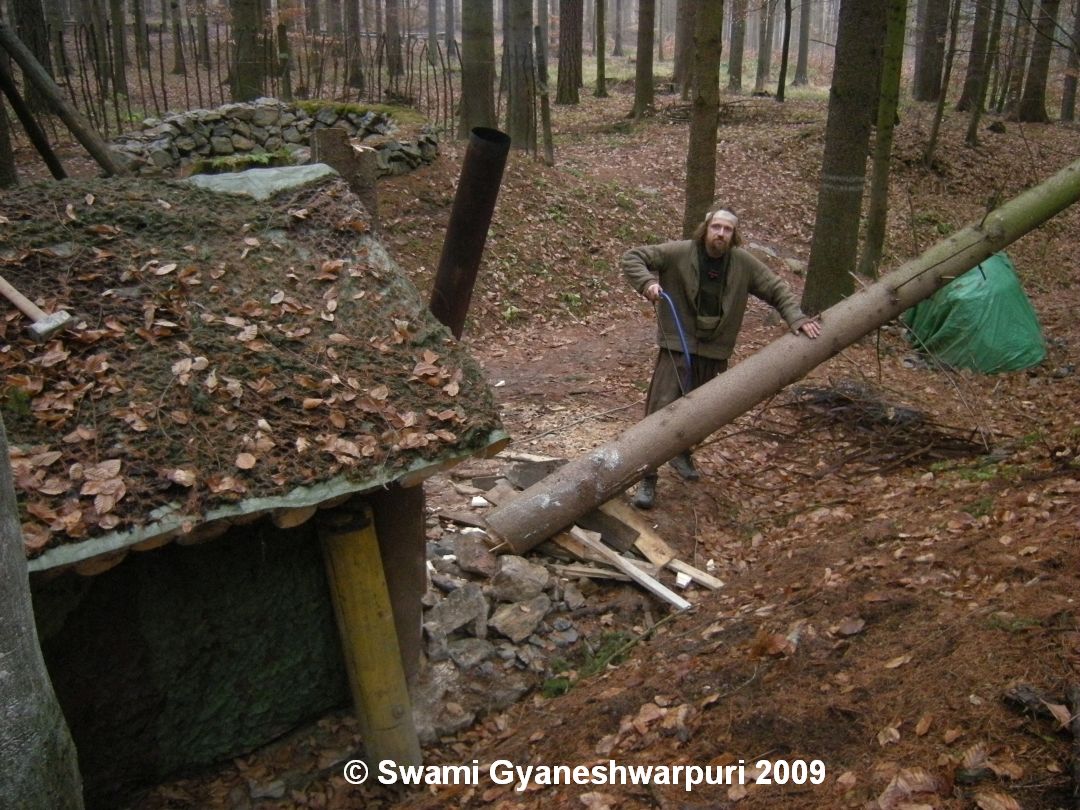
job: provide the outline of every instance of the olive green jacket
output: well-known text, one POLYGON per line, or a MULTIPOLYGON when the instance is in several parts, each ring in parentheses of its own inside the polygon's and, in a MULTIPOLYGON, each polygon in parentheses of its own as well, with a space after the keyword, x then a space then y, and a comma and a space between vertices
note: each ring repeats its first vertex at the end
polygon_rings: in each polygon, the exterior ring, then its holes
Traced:
MULTIPOLYGON (((800 309, 791 288, 750 253, 740 248, 733 248, 721 304, 721 315, 716 318, 699 317, 696 308, 700 276, 698 243, 690 239, 631 249, 623 255, 621 265, 623 274, 635 290, 642 294, 650 283, 657 282, 673 301, 681 322, 690 353, 714 359, 728 359, 732 353, 744 316, 748 295, 753 295, 774 307, 795 332, 808 319, 800 309)), ((657 303, 658 323, 657 344, 662 349, 682 351, 679 335, 669 304, 662 299, 657 303)))

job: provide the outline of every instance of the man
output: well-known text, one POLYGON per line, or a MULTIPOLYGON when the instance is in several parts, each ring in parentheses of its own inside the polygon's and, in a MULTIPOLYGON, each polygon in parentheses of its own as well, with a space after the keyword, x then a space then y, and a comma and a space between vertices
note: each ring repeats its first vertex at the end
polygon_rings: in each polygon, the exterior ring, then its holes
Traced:
MULTIPOLYGON (((632 249, 622 257, 622 272, 635 290, 657 306, 659 351, 647 397, 646 415, 653 413, 726 370, 743 318, 750 293, 777 309, 793 331, 813 339, 820 335, 820 323, 803 315, 790 288, 761 262, 740 247, 737 215, 725 206, 708 212, 691 239, 632 249)), ((632 503, 646 510, 654 506, 657 475, 656 469, 648 471, 632 503)), ((672 459, 670 465, 686 480, 697 480, 699 476, 688 450, 672 459)))

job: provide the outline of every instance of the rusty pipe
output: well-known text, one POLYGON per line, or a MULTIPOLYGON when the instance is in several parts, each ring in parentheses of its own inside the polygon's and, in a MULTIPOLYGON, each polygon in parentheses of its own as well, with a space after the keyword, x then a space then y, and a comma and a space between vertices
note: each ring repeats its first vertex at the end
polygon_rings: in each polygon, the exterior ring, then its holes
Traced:
POLYGON ((471 132, 432 290, 429 309, 457 338, 461 337, 482 255, 510 145, 510 137, 497 129, 476 127, 471 132))

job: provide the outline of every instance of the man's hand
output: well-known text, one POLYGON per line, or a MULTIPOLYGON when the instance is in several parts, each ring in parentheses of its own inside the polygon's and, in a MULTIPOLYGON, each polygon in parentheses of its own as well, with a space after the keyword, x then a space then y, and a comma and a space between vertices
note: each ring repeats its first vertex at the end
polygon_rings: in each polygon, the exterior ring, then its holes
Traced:
POLYGON ((646 286, 642 293, 647 300, 654 303, 659 300, 663 291, 660 284, 654 281, 646 285, 646 286))
POLYGON ((819 321, 815 320, 810 320, 799 326, 799 331, 810 339, 815 339, 821 335, 821 326, 819 321))

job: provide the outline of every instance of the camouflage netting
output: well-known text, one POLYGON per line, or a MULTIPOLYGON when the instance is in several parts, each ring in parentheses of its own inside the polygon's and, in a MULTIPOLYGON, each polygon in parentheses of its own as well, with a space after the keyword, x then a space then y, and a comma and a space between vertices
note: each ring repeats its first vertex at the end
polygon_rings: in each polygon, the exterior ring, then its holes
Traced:
POLYGON ((426 310, 416 291, 369 233, 369 216, 339 177, 278 194, 270 203, 200 190, 182 183, 117 180, 46 182, 0 195, 0 274, 49 312, 64 308, 75 316, 75 326, 40 346, 26 332, 28 320, 5 302, 0 311, 0 408, 9 431, 27 553, 138 527, 169 513, 183 514, 187 530, 213 507, 275 497, 328 481, 383 482, 424 463, 480 451, 502 433, 495 406, 478 367, 426 310))

